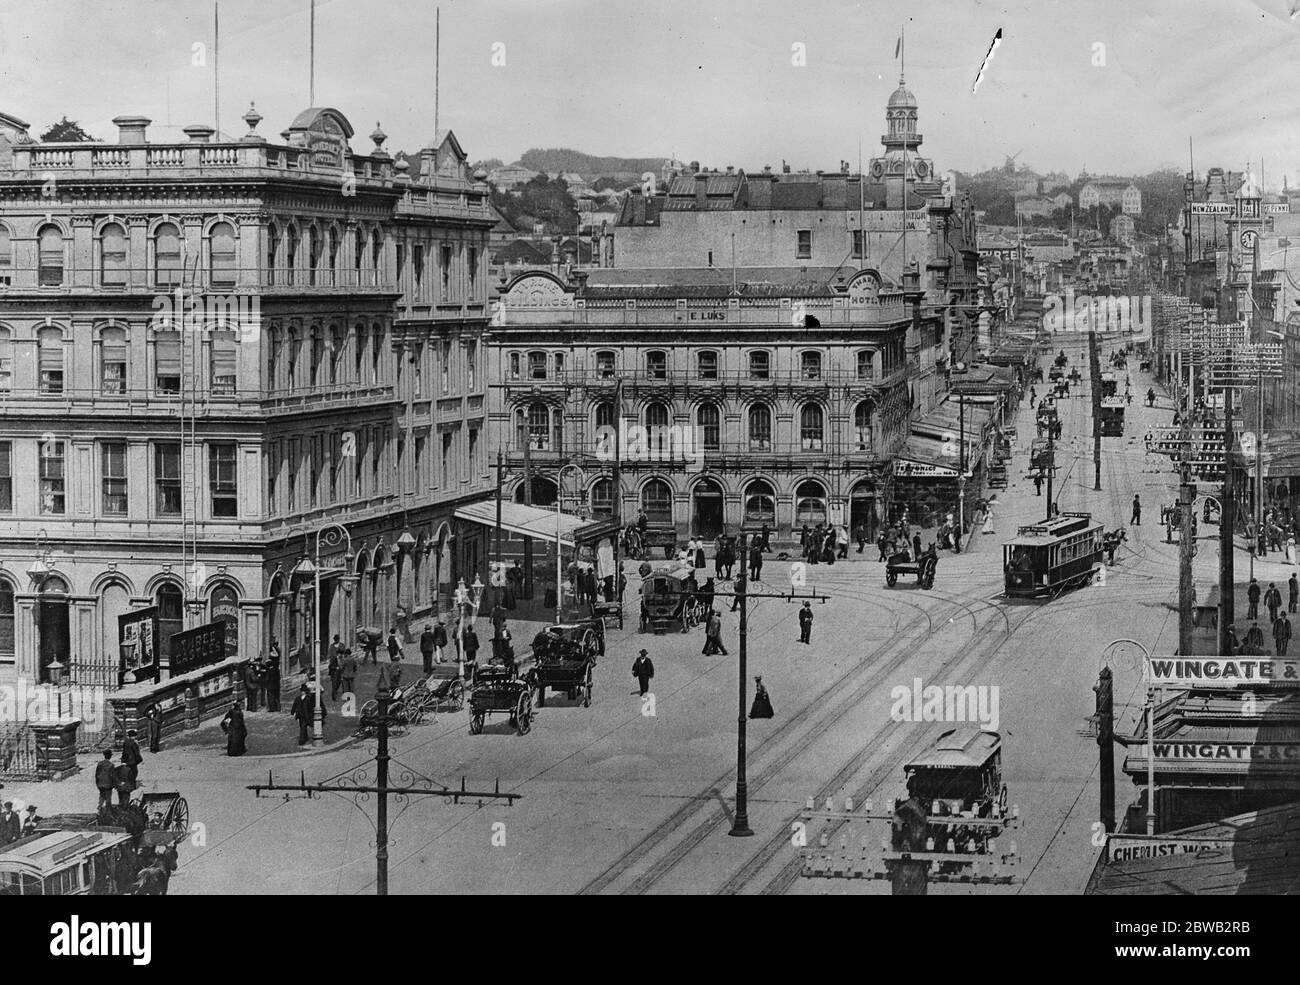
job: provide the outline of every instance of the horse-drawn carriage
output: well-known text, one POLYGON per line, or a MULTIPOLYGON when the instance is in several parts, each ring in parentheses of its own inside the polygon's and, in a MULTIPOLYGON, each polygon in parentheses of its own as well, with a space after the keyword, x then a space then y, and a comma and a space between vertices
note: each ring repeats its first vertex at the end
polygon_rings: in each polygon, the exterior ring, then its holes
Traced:
POLYGON ((588 620, 577 623, 549 626, 538 633, 533 642, 535 665, 529 673, 530 682, 537 692, 537 707, 544 707, 546 690, 565 692, 571 701, 581 698, 584 707, 590 707, 593 690, 593 671, 598 655, 604 654, 604 628, 602 620, 588 620))
POLYGON ((938 558, 936 545, 933 543, 914 560, 909 552, 903 551, 890 556, 886 568, 886 582, 889 587, 894 587, 900 575, 916 575, 918 588, 927 589, 933 587, 938 558))
MULTIPOLYGON (((411 726, 422 724, 426 715, 435 712, 460 711, 465 705, 465 683, 457 677, 438 679, 430 676, 419 678, 410 684, 392 690, 388 709, 389 735, 400 736, 411 726)), ((379 724, 379 702, 371 698, 361 706, 356 737, 365 738, 373 735, 379 724)))
POLYGON ((471 713, 470 734, 481 734, 487 717, 493 714, 508 714, 510 725, 516 728, 520 736, 530 731, 532 715, 532 687, 529 681, 518 677, 507 668, 493 665, 478 669, 469 698, 471 713))
POLYGON ((643 580, 641 590, 640 631, 666 632, 669 628, 679 627, 682 633, 699 624, 706 614, 695 578, 695 570, 691 565, 674 563, 657 569, 643 580))

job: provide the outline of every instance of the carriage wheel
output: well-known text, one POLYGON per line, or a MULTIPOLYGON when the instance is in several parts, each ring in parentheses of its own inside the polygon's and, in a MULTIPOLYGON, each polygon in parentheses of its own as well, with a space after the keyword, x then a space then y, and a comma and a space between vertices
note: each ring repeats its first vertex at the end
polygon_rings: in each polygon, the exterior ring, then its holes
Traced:
POLYGON ((583 706, 587 708, 591 707, 593 687, 593 674, 591 668, 588 666, 584 688, 583 706))
POLYGON ((527 734, 530 730, 531 726, 531 705, 528 692, 521 694, 516 709, 515 717, 516 719, 516 727, 519 735, 527 734))
POLYGON ((887 573, 886 580, 887 586, 892 587, 896 584, 897 579, 897 575, 893 573, 887 573))
POLYGON ((472 714, 470 726, 470 734, 476 735, 481 733, 484 725, 485 715, 479 711, 472 714))
POLYGON ((183 797, 178 797, 176 802, 171 812, 171 822, 169 826, 171 830, 183 832, 189 832, 189 814, 187 800, 183 797))
POLYGON ((597 654, 599 648, 599 644, 595 632, 589 628, 583 631, 579 641, 579 651, 584 658, 589 659, 597 654))
POLYGON ((454 680, 449 687, 448 692, 448 700, 451 705, 453 710, 458 711, 464 709, 465 691, 463 684, 458 680, 454 680))

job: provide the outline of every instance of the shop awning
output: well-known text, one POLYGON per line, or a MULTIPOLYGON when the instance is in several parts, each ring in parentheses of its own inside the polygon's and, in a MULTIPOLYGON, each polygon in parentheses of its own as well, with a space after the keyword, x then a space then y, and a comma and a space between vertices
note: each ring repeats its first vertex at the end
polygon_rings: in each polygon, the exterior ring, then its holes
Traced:
MULTIPOLYGON (((501 503, 501 526, 503 530, 513 534, 554 542, 557 529, 557 511, 513 503, 501 503)), ((485 501, 467 505, 456 510, 454 515, 457 519, 496 529, 496 501, 485 501)), ((573 548, 575 531, 586 522, 582 518, 570 514, 558 513, 561 545, 573 548)))

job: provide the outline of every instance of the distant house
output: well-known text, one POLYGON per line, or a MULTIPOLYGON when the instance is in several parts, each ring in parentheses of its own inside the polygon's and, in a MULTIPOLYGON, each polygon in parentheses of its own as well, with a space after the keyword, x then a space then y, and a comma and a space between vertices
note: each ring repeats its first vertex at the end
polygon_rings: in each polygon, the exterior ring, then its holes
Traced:
POLYGON ((1096 178, 1089 181, 1081 188, 1079 195, 1079 209, 1086 210, 1102 204, 1109 207, 1119 206, 1125 215, 1141 215, 1141 192, 1127 179, 1096 178))
POLYGON ((488 182, 500 190, 509 191, 521 184, 526 184, 541 173, 524 167, 518 163, 499 168, 493 169, 488 175, 488 182))
POLYGON ((1050 201, 1054 204, 1054 209, 1068 209, 1073 203, 1073 199, 1070 193, 1062 192, 1050 198, 1050 201))
POLYGON ((1050 199, 1031 197, 1017 198, 1015 204, 1015 210, 1018 217, 1025 219, 1041 216, 1050 216, 1056 207, 1050 199))

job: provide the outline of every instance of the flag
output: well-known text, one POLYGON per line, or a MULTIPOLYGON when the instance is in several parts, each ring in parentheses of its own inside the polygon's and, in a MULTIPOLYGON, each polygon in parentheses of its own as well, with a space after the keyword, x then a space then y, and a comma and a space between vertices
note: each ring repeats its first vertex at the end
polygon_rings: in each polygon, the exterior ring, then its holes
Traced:
POLYGON ((901 53, 902 40, 901 35, 896 44, 895 58, 898 59, 901 53))

